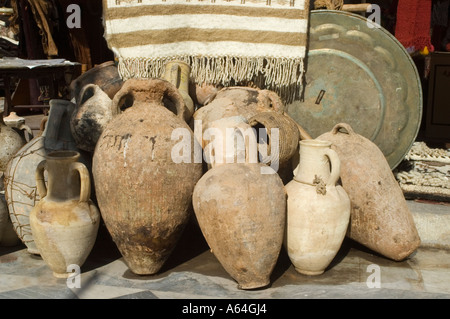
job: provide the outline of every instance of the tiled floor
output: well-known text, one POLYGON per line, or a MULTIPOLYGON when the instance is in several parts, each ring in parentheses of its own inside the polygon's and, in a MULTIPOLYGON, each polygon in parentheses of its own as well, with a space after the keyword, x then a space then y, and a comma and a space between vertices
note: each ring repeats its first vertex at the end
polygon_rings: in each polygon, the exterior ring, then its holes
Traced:
POLYGON ((256 290, 239 290, 237 284, 226 272, 208 248, 196 224, 192 223, 186 230, 176 249, 158 274, 150 276, 138 276, 131 273, 121 257, 104 226, 100 230, 97 241, 88 259, 81 269, 81 276, 79 281, 55 278, 43 260, 38 256, 30 255, 22 245, 14 247, 0 247, 0 299, 110 299, 115 298, 138 299, 270 299, 336 299, 358 299, 362 298, 383 299, 450 298, 450 251, 443 249, 420 248, 407 260, 400 262, 391 261, 368 250, 349 240, 345 240, 340 251, 324 274, 317 276, 307 276, 297 273, 283 249, 272 275, 270 286, 256 290))

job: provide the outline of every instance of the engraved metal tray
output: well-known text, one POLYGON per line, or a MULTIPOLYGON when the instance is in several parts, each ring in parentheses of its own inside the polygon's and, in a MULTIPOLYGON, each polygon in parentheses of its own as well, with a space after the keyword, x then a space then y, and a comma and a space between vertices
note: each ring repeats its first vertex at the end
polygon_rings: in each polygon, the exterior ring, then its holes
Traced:
POLYGON ((287 105, 287 113, 314 138, 330 130, 338 123, 344 122, 350 124, 355 132, 373 141, 384 154, 392 170, 403 160, 416 138, 421 124, 423 101, 420 78, 413 60, 405 49, 391 33, 363 16, 347 12, 330 10, 312 10, 310 17, 309 45, 306 63, 304 98, 287 105))

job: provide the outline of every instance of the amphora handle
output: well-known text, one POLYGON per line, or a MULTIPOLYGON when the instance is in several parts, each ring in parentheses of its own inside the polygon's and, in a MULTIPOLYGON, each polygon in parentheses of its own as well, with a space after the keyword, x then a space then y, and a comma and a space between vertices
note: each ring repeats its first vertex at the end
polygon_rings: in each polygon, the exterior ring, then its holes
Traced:
POLYGON ((355 133, 350 125, 346 123, 340 123, 335 125, 331 132, 333 134, 344 133, 342 134, 354 135, 355 133), (347 132, 342 132, 344 131, 341 129, 343 129, 347 132))
POLYGON ((163 99, 167 98, 169 100, 173 103, 176 109, 176 116, 184 121, 186 109, 186 106, 183 97, 176 87, 168 81, 161 79, 151 78, 153 79, 130 79, 125 82, 120 90, 116 94, 113 99, 113 108, 117 109, 117 112, 120 113, 120 106, 124 103, 125 99, 131 97, 134 101, 143 102, 149 104, 156 104, 164 106, 163 99))
MULTIPOLYGON (((88 170, 84 164, 79 162, 71 163, 71 169, 79 172, 80 178, 80 196, 79 203, 85 202, 89 202, 90 198, 91 189, 90 178, 88 170)), ((38 193, 41 199, 47 196, 47 188, 45 183, 44 172, 47 168, 47 160, 42 160, 38 165, 36 169, 36 184, 38 193)))
POLYGON ((324 155, 327 156, 330 162, 331 166, 331 170, 330 175, 326 184, 328 186, 335 186, 338 181, 340 177, 341 162, 337 154, 333 149, 329 148, 328 148, 326 149, 325 150, 324 155))

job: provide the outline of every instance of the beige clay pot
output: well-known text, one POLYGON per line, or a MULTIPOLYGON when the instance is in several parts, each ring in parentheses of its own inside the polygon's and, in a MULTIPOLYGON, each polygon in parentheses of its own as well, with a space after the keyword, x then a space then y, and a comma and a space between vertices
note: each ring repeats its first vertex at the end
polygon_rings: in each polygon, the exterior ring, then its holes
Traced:
POLYGON ((337 155, 330 147, 330 142, 309 139, 300 142, 300 163, 294 179, 285 186, 288 195, 287 206, 287 215, 285 247, 292 263, 298 272, 307 275, 319 275, 323 273, 336 255, 342 244, 348 227, 350 214, 350 201, 348 195, 340 185, 336 185, 339 179, 340 161, 337 155))
POLYGON ((401 189, 393 174, 385 157, 379 148, 371 141, 353 131, 350 125, 343 123, 339 123, 331 131, 320 136, 319 139, 327 140, 333 143, 333 147, 342 161, 341 174, 342 185, 348 194, 352 202, 351 219, 347 236, 355 241, 384 256, 397 261, 403 260, 412 254, 420 245, 420 239, 413 218, 401 189))
POLYGON ((57 151, 46 154, 46 159, 38 164, 36 171, 36 183, 41 199, 30 213, 30 225, 34 240, 41 256, 57 278, 65 278, 69 276, 68 266, 73 265, 82 266, 90 253, 95 243, 100 221, 100 214, 97 208, 90 199, 90 184, 89 173, 85 165, 78 161, 80 154, 75 151, 57 151), (44 178, 44 171, 48 172, 48 186, 46 186, 44 178))
MULTIPOLYGON (((253 157, 248 158, 249 148, 244 149, 246 156, 246 162, 225 163, 213 166, 209 171, 204 174, 195 187, 193 195, 193 204, 196 217, 202 232, 212 252, 231 277, 236 280, 240 289, 252 289, 266 287, 270 282, 270 276, 275 266, 282 246, 286 213, 286 195, 282 181, 276 172, 266 165, 257 162, 256 152, 256 137, 253 136, 253 157)), ((246 127, 252 132, 250 126, 240 123, 240 127, 246 127)), ((237 157, 241 156, 237 150, 237 157)), ((228 158, 233 157, 227 154, 228 158)))

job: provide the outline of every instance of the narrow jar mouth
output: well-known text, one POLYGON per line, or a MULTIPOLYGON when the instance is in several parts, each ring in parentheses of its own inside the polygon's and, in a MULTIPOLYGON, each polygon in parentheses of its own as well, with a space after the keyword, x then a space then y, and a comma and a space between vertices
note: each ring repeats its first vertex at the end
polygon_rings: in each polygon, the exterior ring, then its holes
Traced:
POLYGON ((315 139, 307 139, 305 140, 301 140, 300 142, 300 146, 305 145, 303 146, 321 147, 327 147, 331 146, 332 143, 328 141, 321 140, 315 139))
POLYGON ((46 157, 46 158, 50 160, 55 159, 77 159, 80 157, 80 153, 76 151, 66 150, 63 150, 59 151, 53 151, 47 154, 46 157))

